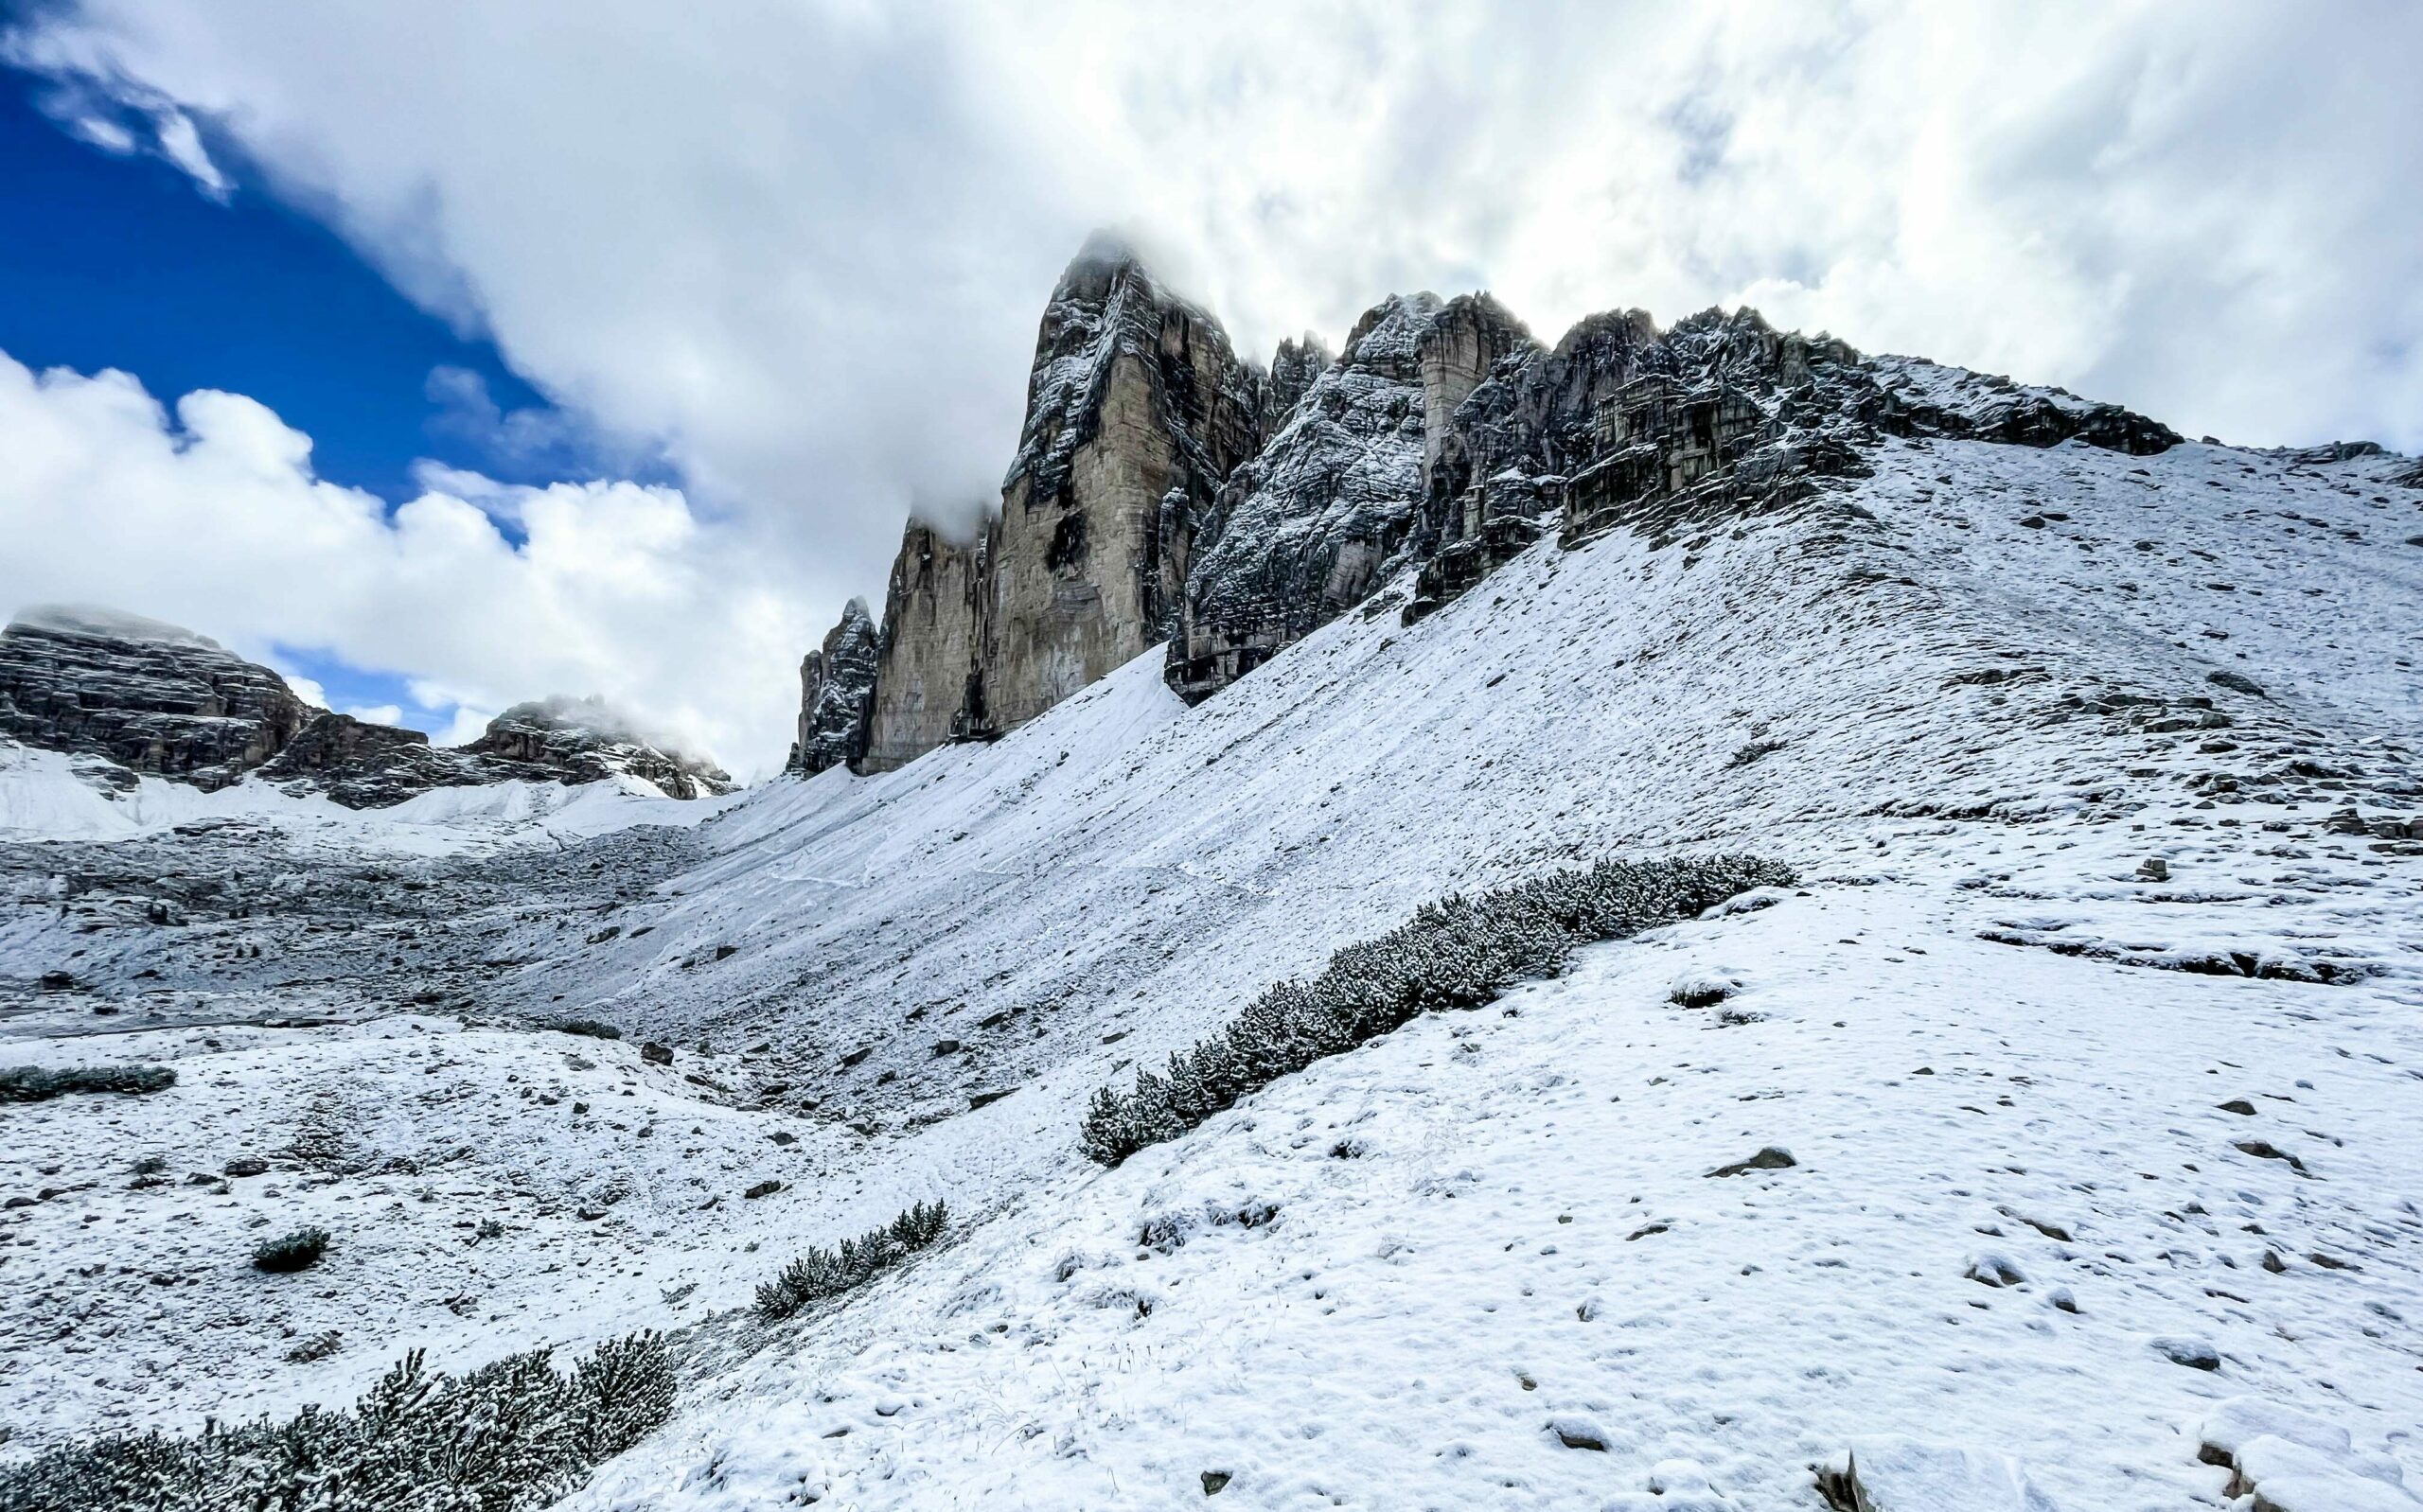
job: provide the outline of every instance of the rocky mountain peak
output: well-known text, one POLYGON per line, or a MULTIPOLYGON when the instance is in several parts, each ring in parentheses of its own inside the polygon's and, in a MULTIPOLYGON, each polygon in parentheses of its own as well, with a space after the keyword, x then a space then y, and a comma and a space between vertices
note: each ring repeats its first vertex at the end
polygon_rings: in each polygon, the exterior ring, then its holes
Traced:
POLYGON ((491 720, 482 736, 460 749, 470 755, 492 757, 534 769, 547 779, 577 783, 625 776, 647 782, 668 796, 684 800, 731 792, 736 785, 728 774, 709 762, 684 755, 662 738, 640 732, 628 716, 597 697, 556 697, 515 705, 491 720))
MULTIPOLYGON (((1869 359, 1834 337, 1777 331, 1754 309, 1707 309, 1665 328, 1637 308, 1591 314, 1547 346, 1489 293, 1389 295, 1362 314, 1335 360, 1316 336, 1280 343, 1267 373, 1238 360, 1215 319, 1160 285, 1124 242, 1095 237, 1060 277, 1040 323, 1021 442, 983 540, 963 547, 912 521, 904 537, 878 634, 862 766, 888 770, 949 739, 988 738, 1016 727, 1165 638, 1168 683, 1189 700, 1207 697, 1403 573, 1402 612, 1415 619, 1447 602, 1549 532, 1574 541, 1624 523, 1657 532, 1798 504, 1866 467, 1863 458, 1885 435, 1937 435, 2041 447, 2070 439, 2142 455, 2178 443, 2169 430, 2113 406, 1909 359, 1869 359)), ((804 684, 802 752, 812 723, 846 732, 863 684, 835 684, 823 662, 804 684)), ((830 748, 851 762, 845 732, 830 748)))
POLYGON ((24 610, 0 632, 0 736, 34 747, 107 760, 122 779, 113 789, 132 788, 131 773, 151 775, 214 790, 246 779, 300 786, 351 808, 384 807, 435 787, 477 785, 512 780, 578 783, 628 775, 650 782, 670 797, 690 798, 732 791, 734 784, 723 771, 631 732, 631 724, 594 700, 555 700, 517 706, 492 723, 480 740, 462 749, 434 749, 425 734, 311 707, 271 669, 241 659, 204 635, 106 607, 42 606, 24 610))
POLYGON ((107 758, 133 771, 181 780, 207 789, 225 786, 274 756, 308 722, 312 712, 274 672, 237 657, 204 636, 155 620, 93 607, 47 605, 25 609, 0 632, 0 734, 28 746, 107 758))
POLYGON ((864 599, 853 598, 845 606, 840 620, 826 635, 820 649, 807 654, 801 665, 802 707, 797 734, 785 769, 807 777, 838 765, 858 765, 866 754, 880 651, 880 630, 864 599))

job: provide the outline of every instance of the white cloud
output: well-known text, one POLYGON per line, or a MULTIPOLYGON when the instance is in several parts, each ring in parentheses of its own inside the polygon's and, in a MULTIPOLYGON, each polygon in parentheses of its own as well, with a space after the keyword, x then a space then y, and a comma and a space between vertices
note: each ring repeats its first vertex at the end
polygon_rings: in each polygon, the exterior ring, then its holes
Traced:
POLYGON ((367 723, 391 726, 399 724, 404 716, 400 705, 391 704, 349 707, 341 712, 354 718, 367 723))
POLYGON ((330 705, 324 685, 314 679, 295 674, 281 672, 282 679, 295 695, 310 706, 327 710, 330 705))
MULTIPOLYGON (((943 0, 806 0, 703 17, 644 0, 420 0, 298 7, 274 0, 63 0, 9 35, 9 56, 162 133, 196 120, 271 192, 334 225, 410 295, 464 329, 484 328, 560 413, 508 413, 455 375, 433 379, 442 420, 508 454, 663 456, 685 485, 681 496, 602 487, 564 496, 581 526, 514 566, 484 520, 556 499, 456 480, 365 540, 398 566, 464 558, 474 603, 510 582, 550 603, 595 592, 623 614, 673 613, 691 587, 678 571, 643 592, 596 542, 631 539, 649 564, 746 558, 768 600, 747 614, 718 603, 707 623, 826 621, 849 594, 877 592, 906 507, 959 505, 992 494, 1014 442, 1041 295, 1089 228, 1123 228, 1226 320, 1248 354, 1309 325, 1335 339, 1385 291, 1490 287, 1549 339, 1587 310, 1638 305, 1668 320, 1714 303, 1757 302, 1776 320, 2127 401, 2184 430, 2260 444, 2363 436, 2423 448, 2423 90, 2412 86, 2423 10, 2402 0, 2356 0, 2323 10, 2246 3, 1964 4, 1845 0, 1718 6, 1134 0, 1013 9, 943 0)), ((390 637, 385 663, 454 682, 469 655, 441 635, 425 645, 390 637)), ((766 652, 646 624, 717 664, 766 652)), ((750 676, 787 678, 804 633, 750 676)), ((464 684, 488 708, 530 690, 464 684)), ((205 187, 224 185, 205 153, 189 165, 205 187)))
MULTIPOLYGON (((313 478, 308 439, 250 398, 205 390, 184 396, 172 415, 124 373, 34 372, 0 354, 0 513, 10 545, 0 556, 0 607, 50 599, 128 606, 184 624, 256 658, 276 646, 331 655, 359 669, 409 674, 415 701, 477 728, 505 704, 556 694, 605 695, 744 773, 778 765, 795 712, 797 654, 813 628, 786 584, 767 577, 738 527, 707 528, 679 490, 613 483, 514 489, 468 473, 450 476, 491 509, 508 509, 523 538, 516 545, 479 504, 439 488, 387 512, 377 498, 313 478)), ((325 704, 325 690, 305 677, 288 679, 306 696, 325 704)))

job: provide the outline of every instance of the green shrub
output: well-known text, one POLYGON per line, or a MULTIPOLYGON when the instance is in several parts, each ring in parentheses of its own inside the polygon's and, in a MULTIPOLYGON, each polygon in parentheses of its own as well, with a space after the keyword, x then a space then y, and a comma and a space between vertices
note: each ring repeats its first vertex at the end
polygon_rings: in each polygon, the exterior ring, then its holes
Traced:
POLYGON ((330 1238, 327 1231, 315 1226, 308 1226, 280 1237, 263 1241, 254 1252, 251 1264, 265 1273, 289 1274, 302 1271, 317 1263, 325 1252, 330 1238))
POLYGON ((1131 1092, 1098 1089, 1081 1133, 1084 1152, 1105 1166, 1114 1166, 1137 1151, 1176 1137, 1273 1081, 1397 1029, 1427 1011, 1484 1005, 1519 981, 1556 975, 1582 944, 1629 936, 1697 914, 1751 888, 1791 884, 1795 873, 1780 863, 1742 854, 1638 862, 1602 861, 1586 870, 1555 872, 1468 898, 1457 894, 1421 907, 1409 923, 1376 939, 1342 947, 1312 979, 1277 982, 1253 1000, 1224 1030, 1172 1057, 1164 1072, 1141 1071, 1131 1092))
POLYGON ((773 1321, 789 1317, 809 1304, 854 1290, 935 1242, 947 1224, 947 1209, 940 1201, 931 1204, 920 1203, 897 1216, 889 1225, 872 1230, 856 1239, 843 1239, 836 1252, 814 1247, 757 1289, 755 1308, 761 1317, 773 1321))
POLYGON ((589 1018, 566 1018, 548 1022, 542 1027, 560 1033, 619 1042, 624 1033, 617 1026, 600 1020, 589 1018))
POLYGON ((200 1434, 148 1433, 100 1438, 59 1446, 25 1462, 0 1467, 0 1512, 205 1512, 327 1509, 335 1512, 524 1512, 552 1503, 576 1488, 598 1462, 628 1448, 670 1416, 676 1387, 670 1353, 661 1336, 645 1332, 608 1343, 566 1374, 553 1368, 546 1349, 509 1357, 458 1378, 427 1371, 421 1351, 408 1355, 350 1410, 306 1409, 290 1419, 207 1426, 200 1434))
POLYGON ((55 1068, 22 1066, 0 1069, 0 1102, 33 1102, 77 1093, 118 1093, 135 1095, 157 1092, 176 1083, 176 1072, 168 1066, 151 1064, 55 1068))

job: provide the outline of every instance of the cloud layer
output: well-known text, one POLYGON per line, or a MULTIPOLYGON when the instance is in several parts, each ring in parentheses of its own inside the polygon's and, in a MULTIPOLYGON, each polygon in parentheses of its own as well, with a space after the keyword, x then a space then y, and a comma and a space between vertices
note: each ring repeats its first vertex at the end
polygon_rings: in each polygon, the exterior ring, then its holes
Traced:
POLYGON ((461 710, 454 738, 469 739, 489 715, 516 701, 557 694, 599 694, 746 770, 778 765, 796 694, 797 649, 810 629, 787 583, 766 578, 735 532, 704 527, 679 490, 611 483, 521 489, 457 472, 391 514, 378 498, 314 479, 308 440, 252 399, 205 390, 184 396, 172 414, 126 374, 36 373, 0 355, 0 508, 10 548, 0 555, 0 603, 61 600, 133 606, 266 659, 278 648, 330 651, 359 668, 406 673, 424 710, 461 710))
MULTIPOLYGON (((668 9, 658 0, 435 0, 303 8, 270 0, 72 0, 9 35, 8 55, 60 82, 62 115, 95 141, 139 132, 208 187, 263 188, 327 220, 426 308, 492 335, 509 361, 578 423, 505 416, 443 374, 433 391, 455 420, 520 445, 665 460, 698 513, 649 491, 583 490, 525 502, 646 540, 651 561, 738 539, 790 619, 826 620, 849 593, 875 591, 907 507, 950 510, 991 494, 1015 439, 1040 297, 1090 227, 1121 228, 1224 319, 1248 353, 1308 326, 1335 339, 1388 290, 1489 287, 1548 337, 1590 309, 1641 305, 1667 321, 1710 304, 1756 303, 1780 322, 2126 401, 2189 432, 2260 444, 2365 436, 2423 448, 2423 97, 2407 75, 2423 40, 2423 11, 2399 0, 2351 0, 2325 10, 2246 3, 1955 6, 1853 1, 1710 7, 1378 0, 1325 5, 1110 0, 1049 8, 819 0, 668 9)), ((611 557, 567 551, 604 600, 643 607, 611 557)), ((478 533, 435 504, 391 529, 396 539, 478 533)), ((398 645, 393 665, 436 669, 434 651, 398 645)), ((465 591, 465 616, 519 612, 465 591)))

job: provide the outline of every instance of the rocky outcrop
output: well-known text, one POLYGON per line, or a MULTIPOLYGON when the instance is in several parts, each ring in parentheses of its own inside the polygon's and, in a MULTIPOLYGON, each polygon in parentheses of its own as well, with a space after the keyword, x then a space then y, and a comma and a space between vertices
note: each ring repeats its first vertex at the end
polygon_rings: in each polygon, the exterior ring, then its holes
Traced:
MULTIPOLYGON (((215 789, 248 778, 309 789, 354 809, 388 806, 436 787, 474 785, 515 780, 576 783, 627 776, 648 782, 669 796, 686 799, 733 790, 728 774, 639 737, 592 699, 522 705, 493 722, 480 741, 461 749, 434 749, 420 731, 375 724, 309 706, 271 669, 251 663, 192 631, 112 610, 45 607, 25 610, 0 635, 0 736, 41 748, 106 759, 118 772, 149 774, 215 789)), ((132 775, 114 789, 133 787, 132 775)))
MULTIPOLYGON (((1030 719, 1168 637, 1176 625, 1198 522, 1212 511, 1221 483, 1261 443, 1265 387, 1262 375, 1237 359, 1218 323, 1159 285, 1126 247, 1097 237, 1064 273, 1040 323, 1019 448, 1005 475, 999 512, 988 517, 980 539, 963 544, 916 520, 909 524, 888 588, 861 768, 888 771, 949 740, 993 738, 1030 719)), ((1296 382, 1318 346, 1282 347, 1296 382)))
POLYGON ((627 777, 649 783, 670 798, 688 800, 732 792, 736 785, 726 772, 710 763, 683 755, 658 740, 636 732, 628 720, 599 699, 554 698, 513 706, 491 721, 480 738, 458 749, 468 755, 490 758, 519 769, 509 775, 575 784, 627 777))
POLYGON ((1009 467, 988 553, 989 587, 982 647, 982 729, 997 731, 1016 728, 1163 640, 1176 624, 1197 522, 1232 469, 1260 447, 1261 377, 1236 359, 1218 323, 1160 287, 1126 248, 1098 238, 1064 273, 1041 323, 1019 451, 1009 467))
POLYGON ((0 734, 32 747, 107 758, 133 771, 183 781, 206 789, 225 786, 274 756, 295 737, 313 712, 274 672, 229 653, 211 640, 169 624, 105 609, 47 606, 26 609, 0 633, 0 734))
POLYGON ((1262 384, 1258 415, 1260 431, 1265 437, 1276 435, 1316 380, 1332 365, 1335 359, 1317 334, 1308 331, 1299 338, 1282 340, 1275 351, 1269 370, 1262 384))
POLYGON ((980 659, 984 603, 986 550, 982 540, 962 545, 932 527, 911 519, 891 573, 877 647, 863 771, 890 771, 950 740, 985 728, 980 659))
POLYGON ((1236 469, 1203 521, 1168 674, 1170 685, 1190 700, 1207 696, 1367 595, 1411 522, 1423 477, 1426 401, 1420 351, 1423 337, 1442 308, 1434 295, 1386 300, 1360 319, 1339 360, 1316 378, 1258 457, 1236 469))
POLYGON ((2101 448, 2139 455, 2156 454, 2181 443, 2182 438, 2165 426, 2115 405, 2084 400, 2060 388, 2020 385, 2006 377, 1979 374, 1914 358, 1880 357, 1868 366, 1884 396, 1876 418, 1893 433, 1935 435, 2043 448, 2076 438, 2101 448))
POLYGON ((859 766, 867 752, 880 649, 880 631, 863 600, 854 598, 846 605, 841 619, 826 636, 820 650, 809 653, 801 666, 802 704, 797 733, 785 769, 799 775, 812 775, 836 765, 859 766))
POLYGON ((1017 727, 1164 638, 1168 682, 1190 701, 1207 696, 1399 577, 1407 624, 1444 606, 1551 531, 1569 546, 1621 526, 1664 536, 1725 516, 1791 507, 1864 470, 1863 451, 1889 434, 2047 447, 2071 440, 2141 455, 2178 444, 2171 431, 2123 409, 1911 359, 1867 359, 1833 338, 1776 332, 1753 311, 1705 311, 1663 331, 1639 309, 1591 315, 1547 349, 1490 296, 1393 296, 1362 317, 1335 362, 1315 337, 1281 343, 1267 375, 1237 363, 1216 321, 1164 290, 1124 248, 1097 240, 1066 272, 1041 322, 1019 450, 1005 477, 1001 511, 965 546, 912 522, 893 571, 875 661, 863 769, 890 770, 950 739, 988 738, 1017 727))

